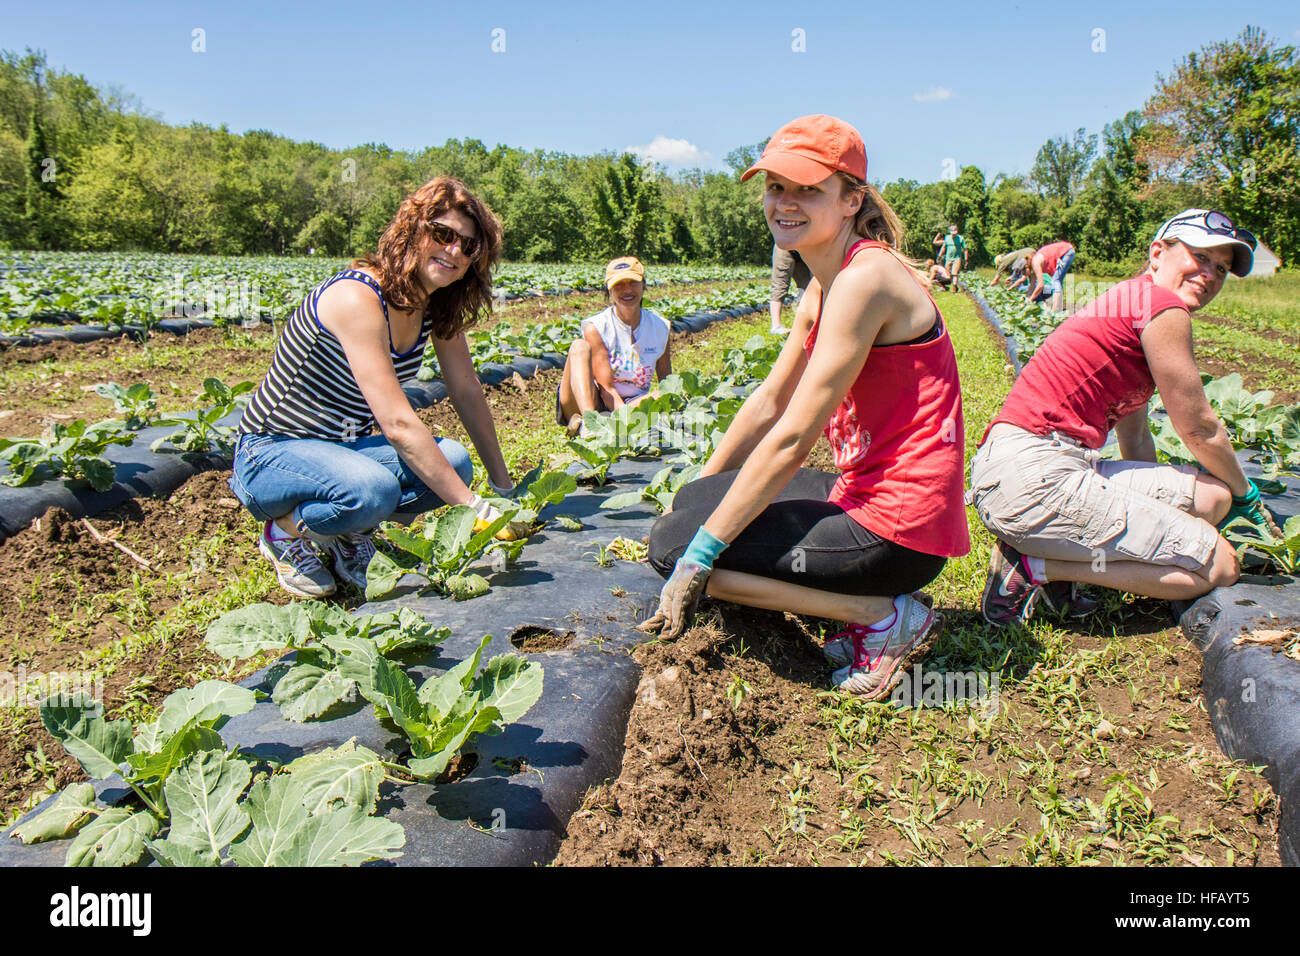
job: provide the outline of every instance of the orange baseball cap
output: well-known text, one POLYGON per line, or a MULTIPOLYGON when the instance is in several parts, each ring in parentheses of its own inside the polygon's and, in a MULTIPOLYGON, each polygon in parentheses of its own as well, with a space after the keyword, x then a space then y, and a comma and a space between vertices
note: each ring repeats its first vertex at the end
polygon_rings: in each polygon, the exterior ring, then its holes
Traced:
POLYGON ((740 178, 745 181, 760 170, 771 171, 802 185, 811 185, 825 179, 839 169, 862 181, 866 180, 868 164, 864 143, 858 131, 851 125, 835 117, 823 114, 816 114, 798 118, 781 127, 770 139, 760 158, 740 178))

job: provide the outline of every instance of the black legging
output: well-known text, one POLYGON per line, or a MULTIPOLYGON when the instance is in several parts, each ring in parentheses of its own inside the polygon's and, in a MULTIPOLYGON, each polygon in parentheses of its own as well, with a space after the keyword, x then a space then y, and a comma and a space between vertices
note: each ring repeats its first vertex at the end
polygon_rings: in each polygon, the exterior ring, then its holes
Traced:
MULTIPOLYGON (((922 588, 938 576, 947 558, 915 551, 882 538, 858 524, 837 505, 826 500, 837 476, 803 467, 721 555, 714 566, 837 593, 871 596, 895 596, 922 588)), ((673 511, 656 520, 650 535, 649 560, 659 574, 667 578, 699 528, 715 510, 739 472, 734 470, 699 479, 684 486, 675 497, 673 511)))

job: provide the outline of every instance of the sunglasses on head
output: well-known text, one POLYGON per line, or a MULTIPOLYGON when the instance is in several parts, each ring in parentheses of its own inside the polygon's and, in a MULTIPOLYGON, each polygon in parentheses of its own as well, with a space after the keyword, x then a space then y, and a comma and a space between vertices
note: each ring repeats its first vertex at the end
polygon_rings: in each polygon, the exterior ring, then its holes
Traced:
POLYGON ((1246 243, 1253 251, 1256 247, 1257 241, 1253 233, 1243 228, 1235 227, 1231 220, 1225 215, 1219 212, 1213 211, 1176 218, 1169 223, 1165 231, 1177 224, 1184 222, 1193 223, 1213 234, 1227 236, 1233 239, 1246 243))
POLYGON ((465 236, 449 226, 435 221, 431 221, 426 224, 435 242, 443 246, 450 246, 459 243, 462 254, 469 258, 473 258, 480 249, 480 239, 476 236, 465 236))

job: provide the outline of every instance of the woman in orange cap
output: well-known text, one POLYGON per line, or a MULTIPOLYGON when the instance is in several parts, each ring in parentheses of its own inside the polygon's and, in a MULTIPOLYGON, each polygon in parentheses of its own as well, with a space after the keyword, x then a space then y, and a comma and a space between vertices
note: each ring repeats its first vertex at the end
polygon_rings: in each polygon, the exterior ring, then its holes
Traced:
POLYGON ((568 435, 586 434, 583 416, 588 410, 611 411, 625 404, 631 407, 650 394, 650 385, 655 374, 661 379, 671 374, 670 329, 668 322, 656 313, 642 307, 646 285, 644 265, 635 257, 627 256, 613 259, 606 268, 606 300, 612 302, 605 310, 583 321, 580 336, 570 347, 562 379, 556 393, 556 423, 567 425, 568 435))
POLYGON ((667 579, 656 614, 640 627, 674 637, 684 629, 701 594, 742 604, 842 620, 849 626, 824 648, 840 689, 872 699, 883 698, 933 640, 933 608, 916 591, 936 578, 948 558, 968 553, 969 539, 963 500, 964 444, 961 403, 955 356, 942 318, 915 265, 896 251, 902 235, 898 217, 866 181, 867 159, 862 139, 852 126, 834 117, 815 114, 782 126, 743 178, 765 172, 764 213, 778 247, 796 250, 814 273, 790 336, 771 372, 742 408, 698 479, 678 492, 672 512, 657 521, 650 538, 650 561, 667 579), (838 476, 800 468, 823 429, 833 450, 838 476))

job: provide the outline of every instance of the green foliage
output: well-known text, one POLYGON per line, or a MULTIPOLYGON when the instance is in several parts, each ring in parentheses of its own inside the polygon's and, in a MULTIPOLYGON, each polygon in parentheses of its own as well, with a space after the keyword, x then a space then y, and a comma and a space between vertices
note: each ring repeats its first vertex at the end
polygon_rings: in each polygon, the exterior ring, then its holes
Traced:
POLYGON ((395 658, 411 651, 436 646, 450 635, 449 629, 430 626, 421 616, 406 608, 382 614, 354 615, 332 605, 316 601, 303 601, 281 607, 261 602, 227 612, 210 625, 204 639, 209 648, 224 659, 242 659, 269 651, 292 650, 297 654, 292 662, 280 661, 269 670, 267 680, 273 687, 272 698, 286 719, 299 722, 326 718, 357 698, 358 686, 368 681, 370 662, 377 657, 395 658))
POLYGON ((1266 530, 1243 518, 1237 518, 1224 527, 1223 533, 1229 542, 1236 546, 1240 557, 1252 551, 1263 555, 1281 571, 1293 575, 1300 573, 1300 515, 1288 519, 1281 529, 1283 535, 1277 539, 1266 530))
POLYGON ((157 425, 176 427, 177 431, 155 440, 150 447, 155 451, 168 444, 182 451, 203 453, 212 450, 225 455, 232 453, 236 436, 234 427, 219 425, 220 420, 233 412, 240 403, 238 397, 256 388, 254 382, 244 382, 231 387, 212 376, 204 380, 201 401, 211 407, 197 412, 194 417, 166 416, 157 419, 157 425))
POLYGON ((499 734, 507 724, 519 719, 541 697, 543 677, 542 668, 514 654, 494 656, 479 672, 480 659, 492 636, 486 635, 474 654, 442 675, 429 678, 418 689, 402 669, 381 657, 372 661, 369 685, 363 691, 379 711, 404 734, 412 749, 407 768, 416 779, 431 781, 444 771, 451 759, 475 733, 499 734))
POLYGON ((376 600, 392 592, 405 574, 412 573, 423 575, 429 582, 428 590, 462 600, 480 596, 491 587, 482 575, 467 571, 471 564, 491 552, 500 550, 509 558, 517 555, 526 541, 499 541, 494 536, 514 519, 520 509, 514 508, 503 511, 495 521, 475 533, 476 517, 474 510, 466 505, 456 505, 439 515, 431 514, 417 520, 409 529, 392 522, 384 522, 380 528, 392 550, 379 550, 368 565, 366 594, 367 600, 376 600))
POLYGON ((115 382, 96 384, 93 389, 95 393, 114 402, 114 410, 124 421, 125 427, 130 430, 139 430, 147 426, 156 413, 158 396, 147 383, 137 383, 125 388, 115 382))
POLYGON ((103 454, 109 445, 131 445, 135 436, 127 432, 121 421, 109 420, 90 425, 79 419, 66 424, 56 423, 50 427, 49 437, 32 440, 0 439, 0 460, 8 464, 9 472, 0 477, 0 482, 14 487, 42 480, 46 477, 58 477, 71 481, 84 481, 97 491, 103 492, 112 487, 115 479, 115 467, 103 454))

